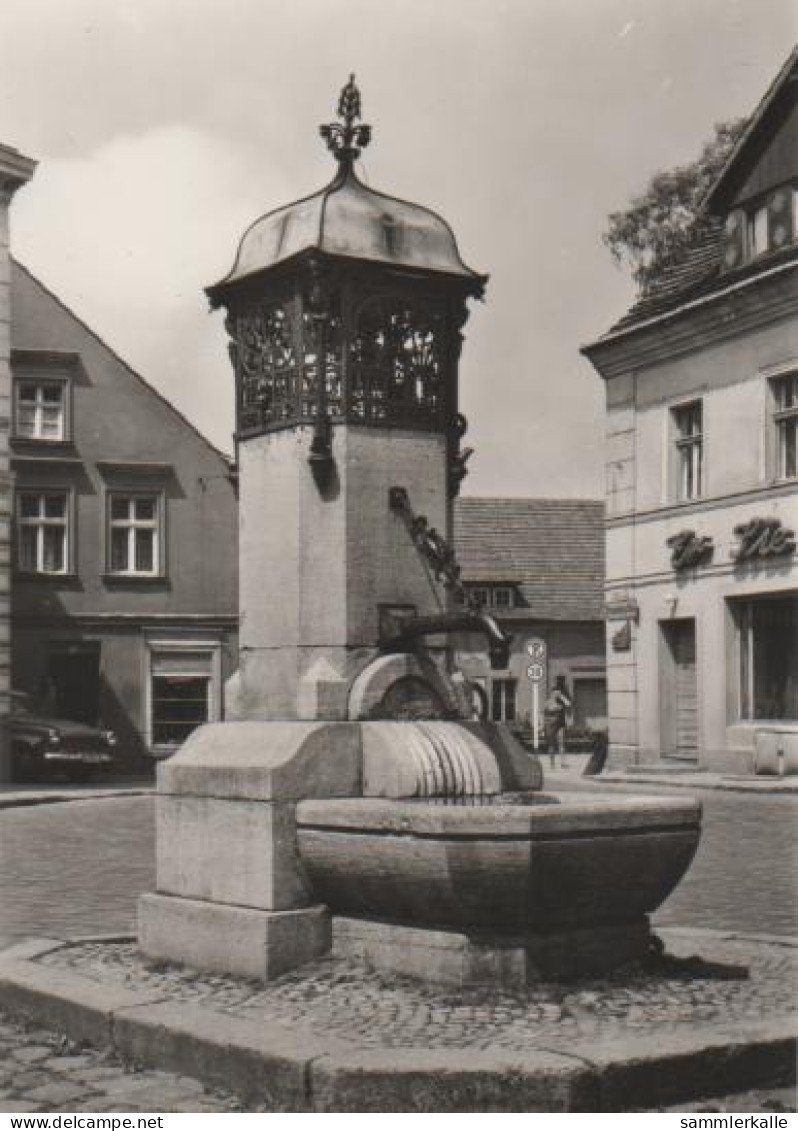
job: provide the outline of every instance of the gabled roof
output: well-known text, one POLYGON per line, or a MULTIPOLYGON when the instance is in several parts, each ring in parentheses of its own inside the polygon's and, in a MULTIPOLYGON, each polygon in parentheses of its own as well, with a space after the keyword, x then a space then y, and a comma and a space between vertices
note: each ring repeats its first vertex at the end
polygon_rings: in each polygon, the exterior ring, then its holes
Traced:
POLYGON ((745 128, 728 155, 723 167, 704 197, 701 208, 706 211, 716 213, 725 209, 727 193, 738 169, 755 158, 755 149, 762 135, 767 131, 771 117, 780 101, 796 97, 796 85, 798 81, 798 45, 796 45, 758 105, 745 128))
MULTIPOLYGON (((631 307, 593 346, 636 329, 654 320, 674 315, 684 307, 700 300, 745 284, 759 275, 777 268, 798 267, 798 244, 794 243, 783 248, 766 253, 732 270, 723 269, 724 235, 724 200, 741 167, 747 168, 773 121, 773 116, 786 99, 794 99, 798 91, 798 47, 796 47, 761 101, 727 159, 721 171, 702 202, 703 223, 695 243, 680 260, 664 270, 660 278, 644 293, 639 296, 631 307)), ((592 348, 590 344, 582 351, 589 354, 592 348)))
MULTIPOLYGON (((218 448, 162 393, 135 370, 77 314, 22 263, 11 257, 11 279, 12 299, 15 286, 15 275, 17 289, 24 276, 40 295, 50 302, 55 303, 84 333, 89 335, 121 365, 132 380, 155 398, 204 445, 229 467, 232 458, 218 448)), ((12 319, 12 331, 11 335, 12 357, 33 348, 40 352, 39 333, 35 327, 20 327, 18 319, 12 319)))
POLYGON ((518 498, 465 498, 457 499, 454 509, 454 543, 464 582, 492 582, 516 585, 526 605, 505 615, 544 620, 567 621, 598 621, 604 618, 604 505, 601 501, 518 498))

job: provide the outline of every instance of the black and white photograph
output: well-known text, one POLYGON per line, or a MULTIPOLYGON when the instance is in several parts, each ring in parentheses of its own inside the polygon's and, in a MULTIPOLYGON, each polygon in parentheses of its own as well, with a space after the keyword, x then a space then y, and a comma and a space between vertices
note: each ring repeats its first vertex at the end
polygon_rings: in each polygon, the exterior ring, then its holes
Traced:
POLYGON ((207 1115, 223 1128, 240 1115, 505 1113, 582 1124, 625 1112, 678 1127, 795 1127, 798 1029, 798 8, 795 0, 3 0, 0 16, 0 1128, 185 1128, 187 1116, 207 1115))

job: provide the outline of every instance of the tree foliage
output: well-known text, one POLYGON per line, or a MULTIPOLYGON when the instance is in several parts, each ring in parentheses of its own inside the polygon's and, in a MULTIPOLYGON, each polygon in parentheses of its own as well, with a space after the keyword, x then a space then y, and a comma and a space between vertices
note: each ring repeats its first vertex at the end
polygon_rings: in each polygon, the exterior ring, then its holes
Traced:
POLYGON ((714 135, 704 146, 699 156, 694 162, 655 174, 642 194, 634 198, 626 209, 610 214, 603 240, 617 264, 627 264, 639 289, 643 294, 662 278, 665 269, 677 263, 701 238, 713 219, 700 211, 700 203, 719 173, 729 153, 747 124, 747 119, 742 118, 716 124, 714 135))

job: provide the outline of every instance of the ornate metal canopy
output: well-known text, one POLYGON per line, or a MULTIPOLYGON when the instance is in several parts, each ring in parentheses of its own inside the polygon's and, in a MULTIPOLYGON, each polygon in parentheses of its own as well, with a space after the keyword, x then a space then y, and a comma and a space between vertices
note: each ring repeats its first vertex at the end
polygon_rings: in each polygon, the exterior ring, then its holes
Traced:
POLYGON ((236 372, 239 437, 315 421, 321 416, 331 422, 463 432, 457 418, 457 367, 469 296, 481 295, 486 280, 462 263, 453 233, 443 219, 427 209, 377 193, 357 179, 353 163, 371 139, 371 127, 361 123, 361 97, 352 76, 340 95, 337 121, 319 128, 338 165, 337 176, 322 192, 262 217, 244 234, 232 272, 208 291, 213 305, 226 305, 231 357, 236 372))

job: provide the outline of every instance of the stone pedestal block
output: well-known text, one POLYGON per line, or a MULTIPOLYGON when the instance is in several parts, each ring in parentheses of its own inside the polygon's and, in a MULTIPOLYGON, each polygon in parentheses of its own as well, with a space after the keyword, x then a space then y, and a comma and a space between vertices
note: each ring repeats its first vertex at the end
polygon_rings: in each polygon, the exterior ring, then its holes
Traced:
POLYGON ((140 897, 138 912, 139 945, 150 958, 180 963, 199 969, 224 972, 267 980, 274 978, 329 951, 331 940, 330 916, 325 907, 318 905, 293 910, 273 912, 152 893, 140 897))
POLYGON ((339 956, 364 961, 374 968, 447 986, 488 985, 509 989, 519 989, 536 982, 599 975, 628 962, 644 957, 649 951, 651 936, 648 921, 644 916, 627 924, 533 933, 499 938, 446 930, 435 930, 336 916, 333 921, 333 953, 339 956))
POLYGON ((158 891, 167 894, 267 910, 279 910, 304 906, 314 901, 295 847, 295 804, 193 796, 160 795, 157 799, 157 865, 158 891))

